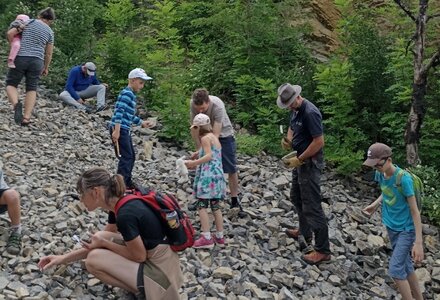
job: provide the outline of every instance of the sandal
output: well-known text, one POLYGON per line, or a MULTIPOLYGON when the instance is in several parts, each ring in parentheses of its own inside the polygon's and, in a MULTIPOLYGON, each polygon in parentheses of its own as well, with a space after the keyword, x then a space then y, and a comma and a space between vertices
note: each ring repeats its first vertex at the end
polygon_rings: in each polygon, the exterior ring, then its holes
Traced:
POLYGON ((31 123, 30 118, 22 118, 21 125, 22 126, 29 126, 32 122, 31 123))
POLYGON ((22 124, 23 117, 23 113, 22 111, 23 107, 20 101, 17 103, 14 108, 14 120, 16 123, 17 124, 22 124))

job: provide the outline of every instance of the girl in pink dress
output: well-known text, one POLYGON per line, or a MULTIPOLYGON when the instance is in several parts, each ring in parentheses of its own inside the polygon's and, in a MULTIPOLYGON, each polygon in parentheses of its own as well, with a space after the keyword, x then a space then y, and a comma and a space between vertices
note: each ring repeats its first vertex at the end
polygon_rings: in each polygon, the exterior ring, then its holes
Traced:
POLYGON ((10 25, 9 29, 13 28, 17 28, 18 34, 15 35, 12 39, 13 40, 9 40, 10 46, 10 51, 8 59, 8 67, 11 68, 15 68, 15 66, 14 62, 17 55, 20 49, 21 39, 21 34, 25 27, 27 22, 29 21, 29 16, 28 16, 24 14, 19 14, 16 18, 10 25))

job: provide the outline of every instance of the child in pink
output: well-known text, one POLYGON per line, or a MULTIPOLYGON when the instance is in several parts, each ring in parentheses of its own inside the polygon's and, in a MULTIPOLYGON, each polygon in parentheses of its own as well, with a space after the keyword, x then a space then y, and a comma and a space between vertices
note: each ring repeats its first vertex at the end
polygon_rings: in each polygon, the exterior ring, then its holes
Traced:
POLYGON ((15 66, 14 62, 17 55, 19 51, 21 42, 21 34, 24 29, 29 18, 28 16, 24 14, 19 14, 21 15, 17 15, 16 19, 11 23, 9 29, 14 28, 16 28, 18 32, 12 39, 13 40, 9 40, 10 46, 10 53, 8 59, 8 67, 11 68, 15 68, 15 66))

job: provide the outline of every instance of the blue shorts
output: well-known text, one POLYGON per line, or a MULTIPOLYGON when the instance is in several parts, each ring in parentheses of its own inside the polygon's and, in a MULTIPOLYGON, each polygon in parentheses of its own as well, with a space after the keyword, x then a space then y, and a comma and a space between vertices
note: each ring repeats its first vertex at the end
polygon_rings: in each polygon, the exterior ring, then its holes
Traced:
POLYGON ((237 162, 236 157, 236 146, 235 139, 232 135, 227 137, 220 137, 219 140, 221 144, 222 148, 222 158, 223 172, 227 174, 232 174, 237 172, 237 168, 236 166, 237 162))
POLYGON ((405 280, 408 276, 414 272, 413 262, 411 256, 411 252, 415 239, 415 231, 395 231, 387 228, 388 233, 392 247, 393 252, 389 262, 389 275, 393 278, 400 280, 405 280))

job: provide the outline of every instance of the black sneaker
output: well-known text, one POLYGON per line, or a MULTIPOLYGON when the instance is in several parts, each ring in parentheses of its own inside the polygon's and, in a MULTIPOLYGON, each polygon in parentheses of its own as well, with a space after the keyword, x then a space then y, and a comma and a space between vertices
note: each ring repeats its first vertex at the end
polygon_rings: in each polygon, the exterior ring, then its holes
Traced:
POLYGON ((240 202, 238 201, 235 203, 231 203, 230 208, 230 209, 239 208, 238 217, 240 218, 244 218, 248 215, 247 214, 243 209, 240 202))
POLYGON ((96 113, 100 112, 108 108, 108 107, 105 103, 104 105, 97 107, 96 111, 94 112, 96 113))
POLYGON ((18 101, 14 108, 14 119, 15 123, 20 125, 22 123, 23 117, 23 106, 21 102, 19 101, 18 101))
POLYGON ((94 113, 93 112, 93 108, 89 106, 85 106, 85 108, 81 110, 87 113, 88 114, 94 113))
POLYGON ((192 203, 188 205, 188 210, 191 211, 196 211, 197 209, 197 203, 198 201, 197 200, 192 203))

